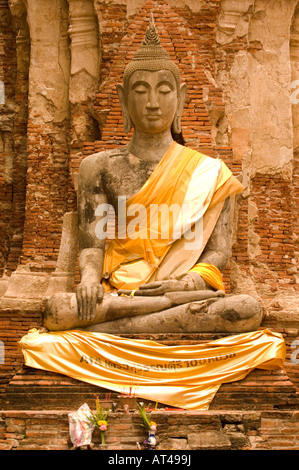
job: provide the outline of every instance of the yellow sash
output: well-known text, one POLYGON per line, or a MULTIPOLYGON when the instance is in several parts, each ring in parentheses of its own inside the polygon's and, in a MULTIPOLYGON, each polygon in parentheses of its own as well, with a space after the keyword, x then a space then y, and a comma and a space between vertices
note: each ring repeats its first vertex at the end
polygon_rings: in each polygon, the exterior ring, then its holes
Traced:
MULTIPOLYGON (((105 252, 103 271, 105 279, 103 283, 108 291, 112 286, 118 288, 135 289, 149 280, 157 270, 174 243, 171 237, 173 228, 176 220, 169 218, 169 237, 161 236, 163 229, 163 224, 160 219, 156 220, 157 237, 151 239, 150 212, 151 206, 154 204, 159 206, 163 204, 169 207, 175 204, 181 208, 194 170, 205 161, 208 157, 196 151, 180 145, 174 142, 168 150, 148 180, 139 192, 128 200, 126 204, 127 213, 134 207, 142 206, 145 211, 145 219, 139 228, 139 237, 133 238, 127 229, 132 221, 133 215, 126 217, 126 224, 125 237, 121 238, 117 236, 112 240, 105 252)), ((228 196, 241 192, 244 188, 234 176, 225 164, 221 161, 221 169, 212 195, 208 193, 209 204, 206 216, 204 220, 204 225, 210 226, 209 215, 214 207, 225 200, 228 196)), ((217 221, 216 217, 213 223, 213 228, 217 221)), ((188 268, 192 268, 193 264, 188 268)))
POLYGON ((223 283, 221 274, 217 267, 213 265, 204 263, 198 263, 188 272, 194 272, 200 274, 203 279, 212 287, 217 290, 221 290, 225 291, 224 285, 223 283))

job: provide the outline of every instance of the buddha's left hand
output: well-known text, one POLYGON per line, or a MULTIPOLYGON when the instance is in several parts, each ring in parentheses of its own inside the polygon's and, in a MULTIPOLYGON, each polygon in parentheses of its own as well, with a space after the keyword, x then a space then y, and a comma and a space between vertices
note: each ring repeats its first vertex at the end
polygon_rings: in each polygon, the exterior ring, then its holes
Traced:
POLYGON ((187 291, 194 290, 193 283, 186 279, 180 280, 165 280, 157 281, 140 286, 138 290, 139 294, 147 296, 153 296, 162 295, 167 292, 172 292, 187 291))

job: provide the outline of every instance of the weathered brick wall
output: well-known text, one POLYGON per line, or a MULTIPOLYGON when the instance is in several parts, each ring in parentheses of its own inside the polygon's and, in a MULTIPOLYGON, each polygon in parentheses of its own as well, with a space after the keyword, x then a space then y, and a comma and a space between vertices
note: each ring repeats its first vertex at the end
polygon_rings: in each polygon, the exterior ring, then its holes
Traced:
POLYGON ((42 312, 34 310, 30 311, 26 310, 21 311, 19 310, 15 311, 10 309, 1 312, 0 321, 0 341, 2 341, 4 345, 4 363, 0 363, 0 395, 3 393, 9 381, 13 375, 17 373, 23 363, 23 359, 17 346, 17 342, 25 335, 26 335, 31 328, 39 328, 42 324, 42 312))
POLYGON ((21 260, 24 265, 28 260, 32 266, 45 269, 55 269, 59 249, 62 224, 62 218, 67 208, 68 172, 68 148, 61 135, 65 135, 66 130, 64 124, 41 126, 34 123, 34 118, 28 122, 28 161, 26 203, 26 217, 24 229, 24 239, 21 260))
POLYGON ((13 134, 13 147, 14 153, 13 157, 12 180, 12 203, 10 233, 10 243, 6 267, 6 273, 10 274, 17 268, 22 250, 22 246, 25 214, 26 192, 27 152, 27 139, 28 105, 29 71, 30 49, 30 37, 26 9, 23 4, 19 11, 18 17, 12 18, 12 25, 16 35, 16 53, 17 67, 15 81, 15 91, 14 96, 15 108, 15 112, 13 134))
POLYGON ((292 200, 292 186, 282 178, 275 176, 257 175, 252 181, 252 185, 251 189, 253 198, 258 208, 258 215, 254 225, 255 232, 260 238, 259 244, 260 248, 260 254, 256 258, 256 264, 264 265, 268 269, 259 268, 255 268, 255 272, 256 280, 266 287, 263 288, 265 295, 267 292, 277 292, 281 286, 292 285, 296 284, 296 279, 294 275, 294 263, 293 223, 292 200))
POLYGON ((4 95, 0 100, 5 102, 0 105, 1 118, 0 131, 0 276, 2 276, 6 264, 9 251, 10 235, 11 237, 10 228, 12 214, 13 192, 13 182, 12 171, 14 156, 13 136, 14 120, 15 85, 17 65, 16 60, 16 37, 12 27, 10 12, 6 1, 0 1, 0 20, 1 24, 0 39, 0 79, 4 84, 4 95))
POLYGON ((295 259, 295 263, 297 264, 299 257, 299 219, 297 215, 299 212, 299 150, 298 148, 294 150, 294 155, 293 178, 293 192, 292 203, 293 225, 293 231, 295 235, 293 240, 294 242, 295 259))
MULTIPOLYGON (((299 411, 245 412, 181 412, 173 411, 168 413, 162 412, 152 412, 151 417, 158 425, 157 437, 158 441, 157 451, 194 450, 298 450, 299 411)), ((2 411, 0 415, 0 450, 7 450, 16 449, 21 450, 69 450, 72 446, 69 436, 68 416, 66 411, 2 411)), ((140 425, 140 418, 137 412, 127 414, 121 413, 109 413, 109 420, 110 424, 106 436, 107 450, 113 451, 128 450, 137 450, 137 441, 143 449, 143 441, 147 438, 147 434, 140 425)), ((100 438, 96 430, 93 435, 94 449, 99 449, 100 438)), ((197 457, 193 453, 192 460, 197 457)))

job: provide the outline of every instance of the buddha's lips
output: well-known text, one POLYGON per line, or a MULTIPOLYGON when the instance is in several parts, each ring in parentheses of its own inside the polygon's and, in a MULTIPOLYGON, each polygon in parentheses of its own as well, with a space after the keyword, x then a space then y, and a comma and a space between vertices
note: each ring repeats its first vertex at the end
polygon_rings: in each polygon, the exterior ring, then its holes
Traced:
POLYGON ((148 119, 152 119, 154 120, 159 119, 163 116, 160 114, 161 115, 157 114, 147 114, 146 117, 148 119))

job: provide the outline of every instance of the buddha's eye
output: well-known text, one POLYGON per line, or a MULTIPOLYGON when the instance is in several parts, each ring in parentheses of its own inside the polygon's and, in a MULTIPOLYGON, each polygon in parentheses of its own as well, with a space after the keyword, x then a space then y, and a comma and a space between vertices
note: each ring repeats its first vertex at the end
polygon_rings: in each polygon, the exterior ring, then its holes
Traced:
POLYGON ((148 91, 147 90, 144 86, 138 86, 134 88, 134 91, 139 94, 144 94, 148 91))
POLYGON ((158 90, 160 93, 165 94, 170 93, 172 90, 168 85, 164 84, 165 85, 161 85, 158 90))

